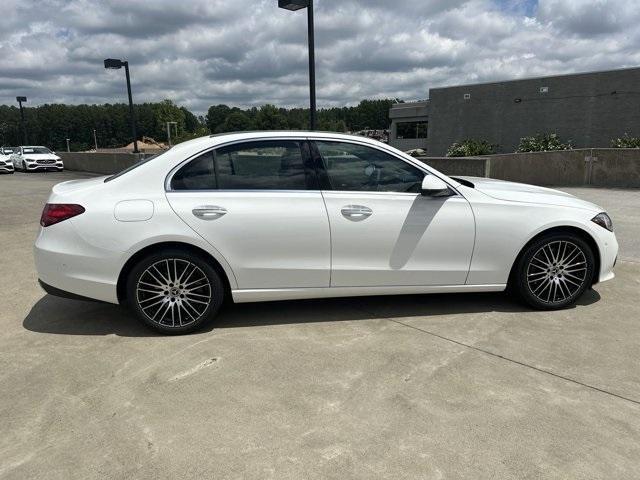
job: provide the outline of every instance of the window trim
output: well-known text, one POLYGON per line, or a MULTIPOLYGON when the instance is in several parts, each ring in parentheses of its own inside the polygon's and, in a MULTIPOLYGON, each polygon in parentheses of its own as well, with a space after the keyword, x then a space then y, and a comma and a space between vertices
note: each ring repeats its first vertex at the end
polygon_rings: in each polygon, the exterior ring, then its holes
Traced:
MULTIPOLYGON (((395 151, 385 148, 387 144, 374 145, 366 141, 360 141, 355 138, 334 137, 330 135, 321 135, 316 136, 312 135, 303 136, 290 136, 286 135, 275 137, 255 137, 247 139, 238 139, 217 144, 203 149, 181 161, 178 165, 171 169, 165 178, 165 192, 180 193, 192 193, 197 191, 181 190, 172 190, 169 186, 175 172, 185 164, 202 154, 222 147, 240 143, 269 140, 291 140, 301 142, 306 142, 309 146, 309 159, 316 174, 316 184, 319 189, 299 190, 201 190, 196 192, 292 192, 296 193, 311 192, 317 193, 325 191, 362 194, 362 191, 344 191, 330 190, 323 187, 317 166, 314 161, 314 152, 316 148, 314 142, 319 141, 350 143, 375 149, 392 156, 404 162, 417 168, 426 174, 433 175, 445 182, 457 196, 464 197, 457 189, 458 182, 452 184, 452 179, 423 163, 417 161, 410 157, 406 158, 395 151)), ((369 194, 388 195, 419 195, 419 194, 395 192, 369 192, 369 194)), ((319 166, 324 170, 322 161, 319 166)))
POLYGON ((210 192, 286 192, 320 192, 317 172, 313 164, 311 147, 309 138, 305 137, 285 137, 259 137, 232 141, 221 143, 198 152, 189 157, 170 170, 166 177, 164 186, 166 193, 187 193, 210 192), (266 141, 293 141, 300 144, 300 148, 305 174, 305 178, 306 188, 302 190, 282 189, 225 189, 179 190, 173 189, 171 185, 174 175, 184 166, 204 154, 211 153, 213 157, 214 173, 216 188, 218 185, 216 150, 238 144, 255 143, 265 142, 266 141), (310 188, 311 186, 319 188, 310 188))

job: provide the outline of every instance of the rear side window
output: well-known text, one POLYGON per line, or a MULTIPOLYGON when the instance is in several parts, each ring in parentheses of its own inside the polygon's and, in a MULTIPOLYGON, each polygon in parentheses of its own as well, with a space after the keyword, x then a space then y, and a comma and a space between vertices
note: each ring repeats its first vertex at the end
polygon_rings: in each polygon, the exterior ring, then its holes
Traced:
POLYGON ((215 174, 213 156, 213 152, 208 152, 201 155, 184 166, 173 176, 170 187, 174 190, 208 190, 215 189, 215 174))
POLYGON ((215 153, 215 164, 217 176, 217 185, 219 189, 246 189, 269 190, 306 190, 307 186, 303 156, 300 141, 275 140, 273 141, 247 142, 217 149, 215 153))

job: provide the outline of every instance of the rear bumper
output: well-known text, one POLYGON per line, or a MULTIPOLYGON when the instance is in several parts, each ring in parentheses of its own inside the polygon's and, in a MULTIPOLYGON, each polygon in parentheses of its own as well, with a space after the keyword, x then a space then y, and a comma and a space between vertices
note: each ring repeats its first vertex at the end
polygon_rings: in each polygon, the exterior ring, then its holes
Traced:
POLYGON ((61 291, 65 297, 71 295, 78 298, 97 300, 117 304, 117 284, 118 276, 122 263, 122 253, 98 249, 86 243, 76 232, 72 224, 72 220, 68 220, 46 228, 41 228, 34 246, 34 257, 39 280, 47 292, 58 295, 61 291), (46 288, 53 289, 51 292, 46 288))
POLYGON ((63 298, 85 301, 101 302, 103 301, 79 295, 56 288, 44 282, 40 279, 37 280, 43 290, 47 293, 51 295, 63 298))

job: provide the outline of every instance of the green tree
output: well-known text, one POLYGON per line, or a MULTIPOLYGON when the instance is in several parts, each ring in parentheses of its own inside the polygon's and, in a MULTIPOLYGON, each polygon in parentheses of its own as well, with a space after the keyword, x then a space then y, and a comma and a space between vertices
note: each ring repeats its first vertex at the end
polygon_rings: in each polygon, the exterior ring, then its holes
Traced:
POLYGON ((245 131, 254 129, 253 123, 250 117, 246 114, 240 111, 236 111, 229 114, 225 120, 223 127, 223 131, 226 132, 245 131))
POLYGON ((205 121, 206 121, 206 125, 211 133, 216 133, 219 127, 223 126, 224 123, 227 117, 231 112, 231 108, 223 104, 218 104, 220 105, 210 106, 207 113, 205 121))
POLYGON ((282 130, 287 129, 288 125, 286 117, 274 106, 270 104, 267 104, 260 107, 255 116, 255 125, 258 130, 282 130))
POLYGON ((185 132, 185 115, 184 111, 170 100, 167 99, 152 105, 152 109, 154 116, 155 123, 154 128, 155 135, 151 135, 157 140, 161 138, 167 140, 167 122, 176 122, 177 132, 185 132))

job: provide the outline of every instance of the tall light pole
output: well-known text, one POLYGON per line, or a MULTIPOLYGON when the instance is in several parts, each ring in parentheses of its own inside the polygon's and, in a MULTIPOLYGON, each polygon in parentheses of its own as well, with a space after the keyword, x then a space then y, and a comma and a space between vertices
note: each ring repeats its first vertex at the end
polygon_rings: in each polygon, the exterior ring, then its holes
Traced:
POLYGON ((134 146, 133 153, 139 153, 137 141, 136 122, 133 104, 131 89, 129 67, 128 61, 123 61, 119 59, 113 59, 109 58, 104 60, 104 67, 107 69, 119 69, 123 67, 125 68, 126 79, 129 107, 129 113, 134 146))
POLYGON ((166 124, 167 131, 168 145, 170 149, 172 147, 171 140, 171 131, 170 126, 173 125, 175 126, 176 136, 178 135, 177 128, 177 122, 173 121, 167 121, 166 124))
POLYGON ((66 139, 67 152, 70 152, 70 140, 71 139, 67 138, 66 139))
POLYGON ((25 96, 17 96, 16 99, 19 104, 20 113, 21 119, 21 126, 22 128, 24 141, 24 145, 28 145, 28 140, 26 126, 24 116, 24 112, 22 104, 27 102, 27 97, 25 96))
POLYGON ((94 145, 96 151, 97 153, 98 146, 97 142, 96 129, 93 129, 94 145))
POLYGON ((316 115, 316 96, 315 73, 315 55, 314 24, 313 0, 278 0, 278 6, 286 10, 295 11, 300 9, 307 8, 308 30, 309 67, 310 91, 310 129, 315 131, 317 126, 316 115))

